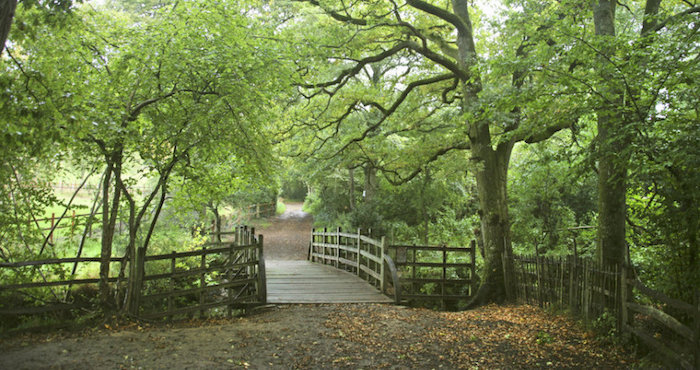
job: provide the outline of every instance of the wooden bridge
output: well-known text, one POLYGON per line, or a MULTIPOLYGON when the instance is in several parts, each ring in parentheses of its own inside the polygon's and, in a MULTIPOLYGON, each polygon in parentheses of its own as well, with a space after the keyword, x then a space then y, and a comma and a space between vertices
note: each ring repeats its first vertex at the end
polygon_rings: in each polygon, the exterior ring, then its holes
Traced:
POLYGON ((474 261, 476 248, 474 242, 470 247, 424 246, 407 245, 387 246, 383 238, 376 240, 361 234, 359 230, 354 233, 325 229, 312 231, 307 261, 264 261, 268 303, 402 303, 417 300, 446 309, 450 303, 469 298, 474 291, 475 273, 474 261))
POLYGON ((394 301, 363 280, 351 273, 320 264, 301 260, 303 261, 266 261, 267 297, 267 303, 389 303, 394 301))

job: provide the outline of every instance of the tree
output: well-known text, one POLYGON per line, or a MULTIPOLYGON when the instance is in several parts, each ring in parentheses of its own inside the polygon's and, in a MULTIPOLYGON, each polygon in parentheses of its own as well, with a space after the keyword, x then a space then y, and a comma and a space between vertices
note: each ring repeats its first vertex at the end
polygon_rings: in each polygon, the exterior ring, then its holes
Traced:
MULTIPOLYGON (((349 137, 342 137, 337 154, 357 147, 384 129, 391 132, 396 126, 415 133, 421 130, 409 128, 417 121, 408 112, 427 111, 421 118, 434 123, 454 123, 450 136, 431 135, 442 144, 422 155, 423 160, 410 170, 403 166, 393 179, 397 183, 409 181, 420 173, 425 164, 453 150, 469 149, 471 153, 470 163, 463 165, 474 170, 478 190, 481 226, 485 247, 485 264, 482 284, 474 300, 475 304, 502 300, 509 296, 504 278, 512 270, 502 257, 511 253, 507 189, 508 166, 513 147, 518 142, 538 142, 575 123, 578 115, 548 121, 535 119, 537 107, 556 102, 566 104, 567 97, 551 92, 539 96, 532 90, 546 85, 532 84, 528 77, 536 62, 556 61, 556 53, 544 53, 549 45, 543 30, 559 18, 550 8, 544 17, 534 17, 545 24, 535 24, 527 19, 543 7, 536 4, 524 3, 522 11, 510 13, 514 22, 504 24, 498 49, 491 49, 485 40, 479 50, 472 16, 475 8, 469 6, 467 1, 458 0, 438 5, 420 0, 409 0, 403 5, 388 1, 356 2, 351 8, 313 0, 306 0, 313 6, 321 9, 329 18, 318 20, 317 26, 329 27, 329 34, 341 35, 339 28, 347 35, 342 42, 331 43, 328 39, 320 40, 319 45, 328 45, 325 62, 332 67, 320 72, 318 65, 307 66, 306 76, 317 77, 300 85, 304 96, 329 102, 323 112, 332 133, 321 140, 323 145, 338 134, 360 112, 369 112, 366 123, 359 133, 349 137), (392 60, 396 66, 388 76, 391 81, 373 89, 362 76, 364 70, 392 60), (329 19, 342 24, 328 26, 329 19), (438 117, 432 117, 436 112, 446 112, 438 117), (319 76, 332 76, 319 81, 319 76)), ((488 25, 477 23, 486 34, 488 25)), ((384 168, 384 173, 391 173, 391 168, 384 168)))
POLYGON ((136 257, 144 255, 167 195, 170 178, 179 168, 194 165, 206 165, 207 161, 191 161, 198 152, 227 153, 252 166, 261 165, 267 149, 264 133, 274 121, 274 97, 283 92, 280 82, 268 74, 270 66, 281 66, 270 34, 275 31, 273 26, 253 21, 259 14, 251 4, 241 4, 194 2, 157 10, 147 18, 106 10, 83 10, 72 22, 58 30, 47 27, 36 30, 52 37, 29 39, 10 54, 22 53, 21 58, 13 58, 15 72, 36 104, 47 105, 72 156, 79 162, 99 163, 105 170, 102 188, 102 262, 100 271, 102 300, 105 307, 111 304, 109 281, 115 224, 120 211, 126 206, 129 236, 124 257, 130 264, 126 309, 133 313, 137 303, 135 299, 144 262, 136 257), (134 187, 143 178, 152 178, 153 187, 142 194, 134 187))
POLYGON ((664 53, 686 59, 685 53, 670 49, 665 50, 663 39, 670 37, 684 37, 689 34, 681 28, 671 29, 678 23, 692 24, 692 14, 699 12, 700 8, 689 3, 683 10, 681 5, 671 5, 666 9, 661 9, 661 0, 648 0, 643 3, 643 8, 621 7, 614 1, 600 0, 593 5, 592 17, 595 27, 595 37, 577 37, 572 41, 581 47, 580 61, 588 61, 588 68, 596 73, 582 78, 591 93, 590 104, 596 114, 597 124, 597 136, 595 144, 595 158, 597 162, 598 184, 598 259, 607 263, 620 264, 627 261, 628 250, 626 236, 628 178, 630 169, 630 164, 640 132, 645 126, 654 125, 659 107, 657 103, 662 91, 670 88, 669 78, 673 73, 687 73, 674 67, 676 63, 670 63, 665 71, 655 69, 654 60, 664 53))

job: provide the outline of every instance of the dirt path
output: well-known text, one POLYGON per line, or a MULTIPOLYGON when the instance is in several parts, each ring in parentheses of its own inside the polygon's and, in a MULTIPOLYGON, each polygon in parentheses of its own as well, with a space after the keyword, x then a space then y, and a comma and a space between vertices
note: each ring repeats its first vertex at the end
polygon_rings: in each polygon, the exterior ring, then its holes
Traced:
POLYGON ((264 252, 266 260, 307 260, 308 248, 312 226, 312 216, 302 211, 302 203, 286 203, 286 210, 284 214, 269 219, 270 224, 256 230, 256 232, 264 235, 264 252))
POLYGON ((388 305, 301 305, 281 306, 246 318, 188 322, 150 327, 131 324, 127 327, 94 330, 63 336, 36 336, 0 341, 0 369, 108 369, 131 368, 158 369, 240 368, 263 369, 389 368, 393 369, 552 368, 626 368, 632 365, 631 359, 618 348, 597 342, 569 320, 548 314, 532 306, 487 306, 476 310, 457 313, 446 313, 388 305))

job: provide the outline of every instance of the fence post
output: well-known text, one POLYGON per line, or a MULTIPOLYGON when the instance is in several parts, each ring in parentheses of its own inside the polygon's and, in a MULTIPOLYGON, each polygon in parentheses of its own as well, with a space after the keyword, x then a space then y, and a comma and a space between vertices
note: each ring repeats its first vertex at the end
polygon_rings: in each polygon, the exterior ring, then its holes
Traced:
POLYGON ((323 244, 322 249, 322 263, 325 264, 326 264, 326 247, 328 240, 327 233, 327 229, 325 226, 323 230, 322 241, 323 244))
MULTIPOLYGON (((206 274, 206 247, 202 246, 202 252, 200 268, 201 269, 200 278, 199 303, 201 307, 204 305, 204 288, 206 284, 205 276, 206 274)), ((200 308, 200 318, 204 318, 204 309, 200 308)))
POLYGON ((313 262, 313 246, 315 235, 314 237, 315 229, 316 228, 312 228, 311 232, 311 236, 309 246, 308 254, 307 259, 312 262, 313 262))
POLYGON ((266 274, 263 247, 263 235, 259 235, 258 238, 257 248, 258 254, 258 281, 259 287, 258 291, 261 304, 267 304, 266 274))
POLYGON ((476 247, 476 242, 475 240, 471 240, 470 245, 471 246, 470 255, 471 262, 470 269, 470 296, 476 294, 477 287, 476 284, 476 277, 475 279, 476 271, 475 267, 476 247))
MULTIPOLYGON (((172 313, 173 307, 173 298, 172 294, 175 290, 174 276, 176 269, 176 251, 172 251, 171 264, 171 273, 169 285, 169 291, 170 295, 168 297, 168 311, 172 313)), ((172 315, 168 315, 168 321, 172 321, 173 317, 172 315)))
POLYGON ((359 277, 360 273, 360 259, 361 253, 360 255, 361 245, 361 230, 359 227, 357 230, 357 245, 356 260, 357 262, 356 273, 359 277))
POLYGON ((576 312, 576 308, 574 304, 575 297, 574 282, 574 277, 576 270, 576 260, 575 256, 569 255, 567 257, 568 262, 569 274, 569 308, 574 312, 576 312))
POLYGON ((447 261, 447 252, 446 245, 443 244, 441 247, 442 251, 442 259, 441 292, 441 310, 445 310, 446 305, 445 304, 445 298, 446 290, 445 292, 446 274, 446 269, 447 269, 446 265, 447 261))
POLYGON ((335 245, 336 246, 335 251, 335 266, 336 268, 340 268, 340 263, 339 259, 340 251, 340 238, 341 228, 337 226, 336 230, 335 245))
MULTIPOLYGON (((228 278, 228 283, 231 284, 233 279, 234 250, 234 244, 229 244, 229 255, 227 263, 228 278)), ((228 302, 227 309, 227 316, 232 318, 232 306, 234 297, 233 296, 233 290, 231 285, 227 289, 227 298, 228 302)))
POLYGON ((380 254, 380 264, 379 262, 380 268, 380 290, 383 292, 385 288, 384 260, 385 246, 385 237, 383 236, 381 237, 380 254))

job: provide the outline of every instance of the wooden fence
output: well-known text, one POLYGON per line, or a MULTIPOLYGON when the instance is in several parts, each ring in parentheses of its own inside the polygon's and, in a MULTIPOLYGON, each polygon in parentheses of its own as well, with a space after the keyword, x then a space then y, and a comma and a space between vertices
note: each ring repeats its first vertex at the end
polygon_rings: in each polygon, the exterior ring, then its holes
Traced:
POLYGON ((388 252, 397 267, 402 298, 407 299, 409 304, 435 307, 438 303, 441 310, 456 309, 459 301, 466 301, 474 294, 477 280, 475 270, 475 241, 468 247, 397 245, 388 246, 388 252))
MULTIPOLYGON (((220 233, 234 240, 230 242, 207 244, 199 250, 147 256, 142 254, 137 257, 144 261, 145 268, 141 279, 143 288, 135 306, 138 317, 150 319, 198 311, 202 313, 206 310, 224 306, 230 314, 232 308, 246 308, 266 303, 265 269, 262 249, 263 237, 255 235, 254 229, 239 227, 235 231, 220 233)), ((5 326, 21 322, 20 318, 30 315, 40 315, 80 309, 94 309, 94 303, 88 300, 74 301, 71 296, 72 287, 91 286, 92 298, 96 298, 97 290, 95 285, 100 282, 100 278, 81 278, 65 277, 69 267, 60 268, 65 265, 88 264, 99 264, 101 260, 97 257, 59 258, 34 261, 0 262, 0 318, 5 326), (34 276, 35 281, 25 282, 26 276, 34 276)), ((130 260, 119 257, 111 257, 110 262, 116 265, 109 270, 118 273, 122 264, 130 260)), ((111 276, 107 281, 121 287, 129 277, 111 276)))
POLYGON ((312 229, 311 240, 309 248, 308 259, 311 261, 333 266, 339 269, 351 272, 386 293, 393 290, 395 301, 400 302, 400 287, 398 283, 395 265, 389 256, 385 254, 384 238, 377 240, 361 234, 359 229, 353 233, 344 232, 338 227, 334 232, 324 229, 312 229), (387 279, 388 275, 391 280, 387 279))
POLYGON ((700 369, 700 293, 696 292, 696 301, 694 305, 668 297, 662 293, 649 288, 630 274, 630 269, 615 265, 603 265, 586 259, 570 256, 562 258, 535 256, 514 256, 516 298, 522 302, 538 304, 543 307, 555 306, 569 309, 583 317, 584 321, 590 322, 605 315, 613 315, 617 329, 623 334, 631 335, 661 355, 661 359, 668 367, 690 369, 700 369))
MULTIPOLYGON (((19 275, 35 275, 35 281, 0 285, 0 293, 4 298, 0 306, 0 317, 5 319, 22 315, 29 315, 49 313, 53 312, 87 308, 85 303, 66 302, 69 295, 70 287, 99 283, 100 278, 87 278, 75 279, 62 277, 62 273, 56 273, 58 266, 74 264, 99 264, 102 260, 98 257, 81 257, 77 258, 57 258, 33 261, 7 262, 0 263, 0 276, 5 278, 6 282, 19 275), (53 300, 49 301, 39 297, 47 294, 37 294, 36 290, 49 289, 48 295, 53 300), (21 271, 31 268, 31 272, 21 271), (32 302, 32 305, 25 305, 32 302)), ((112 257, 109 262, 119 264, 124 262, 123 258, 112 257)), ((109 277, 108 282, 117 283, 120 279, 116 277, 109 277)), ((116 267, 113 271, 120 270, 116 267)))
POLYGON ((277 202, 271 202, 269 203, 264 203, 254 204, 247 207, 245 209, 248 214, 253 215, 257 218, 266 217, 271 217, 275 215, 277 210, 277 202))
POLYGON ((266 285, 262 235, 255 236, 254 229, 242 227, 231 233, 221 233, 235 236, 233 242, 208 243, 199 250, 190 252, 173 252, 165 255, 145 256, 145 273, 142 280, 145 285, 139 300, 138 317, 149 319, 166 317, 199 311, 202 316, 206 310, 224 306, 230 316, 232 308, 245 308, 266 303, 266 285))

